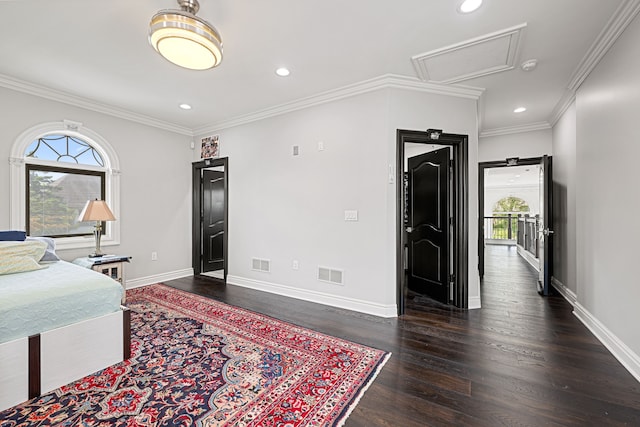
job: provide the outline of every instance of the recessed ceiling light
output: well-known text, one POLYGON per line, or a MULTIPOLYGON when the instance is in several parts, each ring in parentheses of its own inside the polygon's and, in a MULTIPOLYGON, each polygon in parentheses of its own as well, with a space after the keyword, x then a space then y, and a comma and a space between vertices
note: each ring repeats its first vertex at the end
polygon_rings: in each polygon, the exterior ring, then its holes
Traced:
POLYGON ((192 108, 191 105, 184 103, 182 104, 180 104, 179 107, 184 110, 190 110, 192 108))
POLYGON ((519 107, 515 109, 514 108, 514 113, 521 113, 526 111, 527 109, 524 107, 519 107))
POLYGON ((280 67, 282 68, 279 68, 275 71, 278 76, 285 77, 290 75, 290 70, 284 67, 280 67))
POLYGON ((464 0, 460 5, 457 10, 462 13, 469 13, 474 11, 478 9, 482 4, 482 0, 464 0))

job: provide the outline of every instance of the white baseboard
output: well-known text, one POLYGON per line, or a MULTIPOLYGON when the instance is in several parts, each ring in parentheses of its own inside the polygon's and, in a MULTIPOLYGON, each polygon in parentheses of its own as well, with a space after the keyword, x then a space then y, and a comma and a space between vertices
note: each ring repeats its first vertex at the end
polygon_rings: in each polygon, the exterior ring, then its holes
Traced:
POLYGON ((193 268, 184 269, 150 276, 149 276, 128 280, 127 278, 126 282, 126 289, 131 289, 139 287, 157 283, 176 279, 191 276, 193 276, 193 268))
POLYGON ((571 305, 575 307, 577 300, 577 296, 574 291, 565 286, 564 284, 554 277, 552 277, 551 280, 553 286, 571 305))
POLYGON ((356 299, 329 294, 312 290, 296 288, 289 286, 277 284, 246 278, 229 275, 227 277, 227 283, 239 286, 307 301, 336 307, 387 318, 397 316, 397 308, 396 304, 384 305, 356 299))
POLYGON ((613 355, 639 382, 640 380, 640 357, 627 346, 613 333, 578 302, 576 301, 574 305, 574 314, 594 335, 613 355))
POLYGON ((539 272, 540 270, 540 262, 538 258, 537 258, 523 247, 519 245, 517 245, 517 250, 518 254, 532 266, 535 270, 539 272))
POLYGON ((468 309, 480 309, 481 307, 481 297, 479 296, 475 297, 468 297, 468 309))
POLYGON ((552 283, 554 287, 574 308, 573 313, 589 330, 612 354, 639 382, 640 380, 640 357, 625 344, 603 324, 597 319, 583 306, 578 302, 576 293, 567 287, 555 277, 552 277, 552 283))

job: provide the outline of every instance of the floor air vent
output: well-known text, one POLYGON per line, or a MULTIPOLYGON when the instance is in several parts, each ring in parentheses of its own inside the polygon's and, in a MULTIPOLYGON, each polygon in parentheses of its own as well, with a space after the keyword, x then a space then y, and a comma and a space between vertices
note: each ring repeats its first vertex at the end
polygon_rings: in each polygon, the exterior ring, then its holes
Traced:
POLYGON ((344 271, 325 267, 318 267, 318 280, 325 282, 328 282, 334 284, 343 285, 343 272, 344 271))
POLYGON ((270 260, 254 258, 252 260, 252 270, 266 272, 270 272, 270 260))

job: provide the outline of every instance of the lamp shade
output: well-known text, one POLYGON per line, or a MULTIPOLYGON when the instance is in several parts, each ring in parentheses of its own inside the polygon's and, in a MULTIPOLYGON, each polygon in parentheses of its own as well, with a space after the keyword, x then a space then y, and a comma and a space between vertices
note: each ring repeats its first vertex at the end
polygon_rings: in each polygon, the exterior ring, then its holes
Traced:
POLYGON ((112 212, 105 201, 96 199, 94 200, 89 200, 85 205, 78 218, 78 221, 113 221, 116 219, 112 212))
POLYGON ((222 40, 216 29, 207 22, 187 11, 179 10, 163 10, 154 15, 151 20, 149 32, 149 42, 158 53, 171 62, 182 67, 195 70, 203 70, 215 67, 222 61, 222 40))

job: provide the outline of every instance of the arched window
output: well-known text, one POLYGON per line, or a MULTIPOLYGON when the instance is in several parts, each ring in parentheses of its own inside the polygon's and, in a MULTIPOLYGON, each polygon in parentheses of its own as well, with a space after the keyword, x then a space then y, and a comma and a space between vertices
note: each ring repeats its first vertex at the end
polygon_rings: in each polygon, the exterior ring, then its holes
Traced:
POLYGON ((500 213, 522 213, 529 212, 530 208, 524 200, 518 197, 513 196, 509 196, 501 199, 494 205, 493 210, 493 214, 500 213))
MULTIPOLYGON (((117 168, 118 160, 114 151, 103 138, 76 122, 65 121, 39 125, 24 132, 15 142, 10 160, 11 166, 11 228, 26 230, 30 236, 48 236, 56 238, 57 246, 62 249, 68 248, 89 247, 93 245, 93 223, 78 222, 78 215, 87 201, 94 199, 105 200, 119 220, 119 173, 117 168)), ((119 225, 117 220, 103 225, 105 232, 102 242, 105 246, 119 243, 119 225)))

